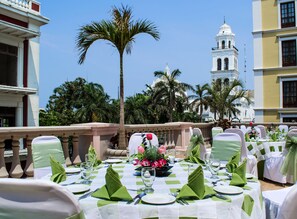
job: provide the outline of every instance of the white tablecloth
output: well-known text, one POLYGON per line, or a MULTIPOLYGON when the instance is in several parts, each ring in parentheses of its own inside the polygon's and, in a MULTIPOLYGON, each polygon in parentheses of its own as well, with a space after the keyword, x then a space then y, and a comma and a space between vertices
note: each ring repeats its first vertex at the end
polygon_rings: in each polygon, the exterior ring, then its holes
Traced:
MULTIPOLYGON (((231 202, 221 201, 214 201, 210 198, 203 200, 197 200, 187 205, 182 205, 177 203, 166 205, 158 205, 140 204, 136 205, 125 202, 119 202, 107 205, 101 207, 97 207, 97 203, 99 199, 91 197, 86 198, 79 201, 85 213, 86 217, 92 219, 99 218, 105 219, 110 218, 137 219, 142 218, 157 217, 160 219, 177 219, 180 217, 198 217, 199 219, 208 218, 225 219, 252 218, 256 219, 265 218, 265 206, 263 205, 260 184, 257 180, 256 182, 248 182, 247 186, 243 193, 239 195, 230 195, 231 202), (254 201, 253 209, 250 217, 242 210, 242 206, 245 195, 249 195, 254 201)), ((170 189, 181 188, 187 181, 188 174, 186 164, 177 164, 171 169, 172 173, 169 177, 156 177, 153 187, 156 193, 170 194, 170 189)), ((128 189, 139 189, 143 187, 141 178, 134 175, 135 171, 135 167, 130 164, 114 164, 113 168, 122 176, 121 181, 127 188, 132 197, 136 196, 136 191, 132 191, 128 189)), ((94 190, 105 185, 105 179, 106 167, 102 167, 91 184, 91 190, 94 190)), ((211 176, 209 172, 205 170, 205 178, 211 176)), ((230 181, 226 181, 221 183, 227 185, 230 181)), ((208 185, 212 185, 210 182, 208 185)))

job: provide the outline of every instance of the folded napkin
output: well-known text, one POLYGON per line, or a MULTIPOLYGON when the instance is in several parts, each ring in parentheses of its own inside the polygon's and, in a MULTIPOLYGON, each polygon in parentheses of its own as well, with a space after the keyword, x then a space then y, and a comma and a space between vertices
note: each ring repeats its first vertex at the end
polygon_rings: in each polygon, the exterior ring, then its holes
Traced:
POLYGON ((95 167, 99 166, 102 162, 101 160, 97 159, 97 155, 95 150, 93 146, 91 144, 88 150, 88 154, 89 160, 92 164, 94 168, 95 167))
POLYGON ((125 186, 123 186, 120 180, 119 175, 116 171, 113 170, 112 166, 111 164, 108 168, 105 176, 106 184, 98 190, 96 192, 92 193, 92 197, 100 198, 114 201, 125 200, 129 201, 133 200, 129 193, 128 192, 125 186))
POLYGON ((64 167, 52 156, 50 156, 50 161, 52 172, 51 180, 56 183, 58 183, 62 182, 66 180, 66 173, 64 167))
POLYGON ((237 153, 231 157, 227 164, 226 165, 226 169, 227 169, 229 173, 233 173, 233 172, 238 166, 240 159, 240 154, 239 152, 237 153))
POLYGON ((190 174, 188 178, 188 183, 182 187, 179 194, 178 194, 176 198, 179 199, 183 198, 198 199, 202 199, 207 196, 216 194, 215 193, 214 190, 206 185, 204 185, 204 176, 203 171, 201 166, 200 166, 190 174))
POLYGON ((230 184, 231 185, 237 186, 241 186, 241 187, 245 185, 247 183, 246 174, 246 167, 247 159, 245 159, 242 164, 235 169, 232 174, 232 178, 230 184))
POLYGON ((200 144, 204 143, 203 138, 202 136, 194 136, 196 135, 192 136, 190 141, 191 143, 190 147, 189 145, 191 152, 190 151, 189 156, 184 160, 191 162, 200 164, 204 165, 205 163, 200 157, 200 144))

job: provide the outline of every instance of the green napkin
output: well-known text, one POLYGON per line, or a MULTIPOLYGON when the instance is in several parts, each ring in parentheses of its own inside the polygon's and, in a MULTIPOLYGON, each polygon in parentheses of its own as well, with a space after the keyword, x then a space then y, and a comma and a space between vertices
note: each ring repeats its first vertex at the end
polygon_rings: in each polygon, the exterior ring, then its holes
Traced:
POLYGON ((243 187, 247 182, 246 175, 246 167, 247 159, 245 159, 241 165, 234 170, 232 174, 232 178, 230 184, 230 185, 239 186, 243 187))
POLYGON ((205 163, 204 161, 200 159, 200 144, 198 144, 192 149, 191 154, 184 160, 186 161, 194 163, 196 163, 204 165, 205 163))
POLYGON ((204 176, 203 171, 201 166, 200 166, 190 174, 188 178, 188 183, 181 188, 180 192, 176 198, 178 199, 185 198, 198 199, 202 199, 207 196, 215 194, 215 193, 212 188, 208 187, 209 186, 204 185, 204 176))
POLYGON ((91 144, 88 150, 89 161, 93 164, 93 167, 95 167, 99 166, 102 162, 102 161, 97 159, 97 155, 95 150, 93 146, 91 144))
POLYGON ((240 159, 240 154, 239 152, 237 153, 231 157, 227 164, 226 165, 226 169, 227 169, 229 173, 233 173, 233 172, 238 166, 240 159))
POLYGON ((115 171, 113 169, 111 164, 108 168, 105 176, 106 184, 98 190, 96 192, 92 193, 92 197, 100 198, 114 201, 125 200, 129 201, 133 200, 129 193, 128 192, 125 186, 123 186, 120 180, 119 174, 115 171))
POLYGON ((66 180, 66 173, 64 167, 52 156, 50 156, 50 161, 52 172, 51 180, 56 183, 58 183, 62 182, 66 180))

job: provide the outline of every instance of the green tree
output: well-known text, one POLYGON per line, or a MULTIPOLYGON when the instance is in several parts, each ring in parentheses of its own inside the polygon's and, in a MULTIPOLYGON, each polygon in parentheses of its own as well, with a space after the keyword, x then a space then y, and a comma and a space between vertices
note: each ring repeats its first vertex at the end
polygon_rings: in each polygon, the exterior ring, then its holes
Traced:
POLYGON ((176 111, 177 107, 177 102, 178 97, 183 97, 186 101, 187 97, 186 91, 189 90, 193 90, 192 86, 186 83, 180 82, 176 79, 181 75, 181 70, 175 69, 177 70, 173 70, 171 74, 166 73, 168 72, 158 71, 154 72, 155 77, 158 77, 159 79, 154 86, 155 93, 154 94, 154 98, 157 104, 158 103, 162 103, 167 106, 166 108, 168 121, 171 122, 173 121, 173 112, 176 111))
POLYGON ((144 95, 145 94, 136 94, 136 95, 129 97, 128 96, 125 102, 125 120, 127 124, 144 124, 148 123, 148 113, 149 115, 148 106, 148 101, 149 97, 144 95))
POLYGON ((204 108, 206 111, 208 108, 208 103, 207 99, 208 93, 207 93, 209 85, 207 84, 205 84, 201 86, 199 84, 195 86, 194 90, 194 94, 189 96, 188 98, 193 100, 192 101, 190 104, 192 110, 198 113, 199 111, 199 119, 201 123, 202 121, 202 116, 204 108))
POLYGON ((76 44, 79 51, 79 64, 83 63, 86 57, 87 52, 91 45, 98 40, 102 40, 107 41, 114 47, 118 50, 120 58, 120 117, 119 140, 119 148, 125 148, 126 146, 125 134, 124 119, 124 86, 123 57, 125 50, 127 54, 131 53, 132 44, 135 40, 136 35, 143 33, 148 34, 158 41, 159 37, 159 33, 156 27, 153 23, 146 20, 138 20, 136 21, 132 20, 132 12, 131 8, 123 6, 119 8, 115 7, 112 10, 112 20, 110 21, 103 20, 99 22, 93 22, 90 24, 81 27, 78 35, 76 44))
POLYGON ((209 95, 207 99, 209 105, 211 109, 211 111, 215 113, 215 115, 218 114, 219 120, 223 120, 224 116, 229 116, 230 118, 230 113, 235 115, 238 111, 238 109, 236 109, 237 104, 238 104, 240 99, 245 99, 250 105, 250 99, 246 92, 243 89, 242 91, 243 85, 239 80, 235 80, 228 84, 221 84, 221 83, 220 79, 216 81, 211 84, 213 85, 208 87, 208 91, 209 95))

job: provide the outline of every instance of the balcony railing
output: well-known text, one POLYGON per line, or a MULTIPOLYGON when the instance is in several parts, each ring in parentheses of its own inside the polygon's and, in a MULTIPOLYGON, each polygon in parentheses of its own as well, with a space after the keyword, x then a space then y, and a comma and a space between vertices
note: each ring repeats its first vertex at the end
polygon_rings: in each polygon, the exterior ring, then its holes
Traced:
MULTIPOLYGON (((89 123, 83 124, 69 126, 41 127, 24 127, 0 128, 0 178, 7 177, 19 178, 25 176, 33 176, 32 152, 31 143, 35 137, 43 135, 53 135, 59 137, 62 143, 63 150, 67 166, 80 163, 81 159, 87 151, 91 143, 93 145, 97 153, 99 159, 105 159, 108 157, 116 155, 125 155, 126 151, 124 150, 115 150, 109 149, 110 139, 117 134, 118 128, 118 124, 97 123, 89 123), (10 141, 12 145, 12 150, 5 150, 5 141, 10 141), (69 153, 70 144, 72 149, 71 153, 69 153)), ((191 123, 175 122, 177 123, 153 124, 131 125, 126 125, 126 134, 128 136, 136 132, 151 132, 155 133, 163 144, 169 146, 176 146, 180 151, 185 151, 189 143, 190 138, 189 129, 191 127, 199 127, 201 130, 206 141, 211 140, 211 129, 214 124, 205 124, 191 123)))
POLYGON ((27 11, 35 13, 40 14, 40 3, 36 1, 32 0, 0 0, 0 3, 14 7, 27 12, 27 11))
MULTIPOLYGON (((212 50, 216 50, 225 49, 232 49, 230 48, 226 46, 227 47, 221 48, 223 47, 212 47, 212 50)), ((234 46, 231 47, 234 48, 238 53, 238 49, 234 46)))

